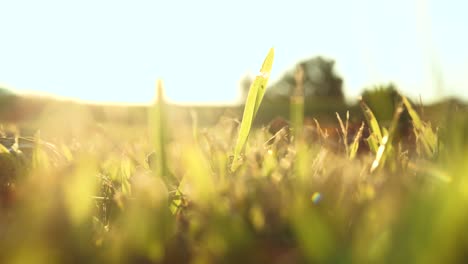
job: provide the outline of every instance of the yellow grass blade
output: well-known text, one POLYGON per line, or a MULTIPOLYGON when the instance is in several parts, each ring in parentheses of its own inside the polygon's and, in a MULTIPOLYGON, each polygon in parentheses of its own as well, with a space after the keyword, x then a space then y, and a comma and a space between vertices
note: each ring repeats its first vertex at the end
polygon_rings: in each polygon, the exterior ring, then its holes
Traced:
POLYGON ((259 108, 264 95, 265 91, 268 81, 274 57, 274 50, 272 47, 264 61, 259 75, 257 75, 250 88, 247 98, 243 114, 242 123, 241 123, 238 137, 236 145, 235 145, 233 161, 231 165, 231 171, 235 171, 239 165, 239 159, 242 151, 244 147, 251 129, 252 122, 259 108))
POLYGON ((359 148, 359 143, 362 136, 363 131, 364 127, 364 123, 363 121, 356 135, 349 151, 349 155, 348 156, 350 160, 353 160, 356 156, 357 152, 359 148))
POLYGON ((434 156, 438 151, 437 147, 437 143, 438 139, 436 135, 429 124, 422 122, 418 114, 412 106, 408 99, 402 95, 403 102, 412 120, 414 128, 414 132, 416 136, 418 143, 420 142, 426 155, 430 157, 434 156))
POLYGON ((160 177, 167 183, 166 178, 169 177, 168 173, 166 155, 166 147, 168 131, 166 130, 168 129, 166 117, 166 103, 164 97, 164 88, 162 80, 158 80, 156 90, 156 97, 155 102, 151 110, 149 117, 150 134, 152 138, 152 143, 154 146, 157 163, 157 167, 155 173, 160 177))
POLYGON ((255 103, 254 117, 255 117, 257 113, 264 95, 269 77, 271 72, 274 58, 274 50, 275 49, 271 48, 265 59, 260 71, 260 76, 264 77, 262 78, 255 78, 254 82, 251 87, 252 88, 256 80, 257 81, 258 79, 258 84, 256 84, 257 93, 255 103))
POLYGON ((344 144, 345 150, 346 155, 349 157, 349 148, 347 140, 347 136, 348 128, 347 130, 349 115, 349 110, 347 113, 348 118, 346 122, 346 127, 344 124, 338 112, 335 113, 339 122, 340 128, 341 128, 343 144, 344 144))
POLYGON ((364 115, 369 126, 371 131, 371 135, 367 140, 369 144, 371 150, 375 153, 378 151, 379 146, 382 141, 383 136, 378 122, 375 116, 372 111, 367 105, 364 101, 360 100, 360 105, 364 113, 364 115))

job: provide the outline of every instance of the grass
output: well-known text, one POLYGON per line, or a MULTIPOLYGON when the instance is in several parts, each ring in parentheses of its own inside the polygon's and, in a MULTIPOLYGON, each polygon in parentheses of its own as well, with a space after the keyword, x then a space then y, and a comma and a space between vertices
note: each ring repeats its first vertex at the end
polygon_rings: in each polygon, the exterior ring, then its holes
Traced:
MULTIPOLYGON (((362 102, 366 123, 358 122, 356 132, 352 132, 349 113, 343 121, 339 115, 334 127, 317 122, 312 127, 303 122, 303 106, 292 104, 290 114, 296 118, 293 125, 272 136, 266 128, 252 128, 251 123, 261 103, 261 89, 267 80, 262 74, 248 100, 240 128, 234 119, 222 118, 214 127, 198 128, 196 115, 192 125, 172 131, 165 118, 162 82, 158 84, 158 93, 148 126, 130 127, 116 124, 90 125, 67 132, 67 127, 45 127, 27 142, 33 142, 33 147, 27 150, 22 135, 16 134, 17 147, 11 150, 0 146, 0 263, 331 263, 464 263, 467 257, 468 241, 466 237, 468 214, 468 123, 466 109, 453 110, 446 122, 436 125, 423 120, 407 99, 403 96, 388 127, 375 118, 372 109, 362 102), (412 135, 402 134, 398 120, 405 108, 411 117, 412 135), (334 141, 344 147, 333 148, 325 141, 334 141), (317 138, 306 134, 319 129, 317 138), (157 162, 148 165, 152 152, 157 162), (233 150, 237 164, 231 164, 233 150), (59 128, 65 136, 54 134, 59 128), (338 131, 338 136, 333 137, 333 127, 338 131)), ((270 72, 274 51, 270 51, 260 72, 270 72)))
POLYGON ((272 48, 265 59, 260 70, 260 74, 256 77, 252 83, 247 96, 241 125, 240 126, 237 142, 235 146, 234 151, 233 161, 231 165, 231 171, 235 171, 238 167, 240 156, 246 142, 251 129, 253 120, 257 113, 263 98, 267 85, 270 73, 272 68, 274 56, 274 49, 272 48))

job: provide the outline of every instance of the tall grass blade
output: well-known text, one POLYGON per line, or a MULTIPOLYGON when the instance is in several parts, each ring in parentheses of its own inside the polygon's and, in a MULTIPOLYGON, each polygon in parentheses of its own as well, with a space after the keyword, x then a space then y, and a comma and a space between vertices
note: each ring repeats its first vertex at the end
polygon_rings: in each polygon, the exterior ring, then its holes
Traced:
POLYGON ((300 66, 296 69, 295 76, 296 86, 294 91, 290 98, 290 115, 293 127, 293 131, 296 142, 297 143, 302 140, 302 136, 304 123, 304 89, 303 85, 304 79, 304 70, 302 66, 300 66))
MULTIPOLYGON (((397 132, 398 125, 401 115, 403 111, 403 104, 402 102, 397 106, 393 116, 392 121, 389 130, 383 127, 383 135, 382 140, 378 142, 378 147, 376 152, 376 156, 372 164, 370 171, 371 173, 379 168, 383 167, 387 160, 394 152, 393 144, 393 140, 397 132)), ((372 133, 371 138, 374 134, 374 131, 372 129, 372 133)), ((373 142, 374 146, 375 149, 375 142, 373 142)), ((377 120, 374 121, 377 122, 377 120)))
POLYGON ((364 128, 364 123, 363 121, 355 137, 353 142, 350 147, 348 156, 350 160, 352 160, 356 157, 359 147, 360 139, 361 139, 364 128))
POLYGON ((420 118, 418 114, 412 106, 408 99, 402 95, 403 102, 412 120, 415 135, 417 139, 417 142, 421 144, 425 153, 429 157, 433 157, 438 151, 438 138, 432 129, 430 125, 423 122, 420 118))
POLYGON ((341 131, 343 143, 345 148, 345 152, 348 157, 350 152, 347 137, 348 139, 348 131, 347 126, 348 128, 349 110, 347 113, 346 127, 344 124, 338 112, 336 112, 336 114, 340 127, 341 131))
POLYGON ((369 144, 370 149, 375 153, 377 153, 379 146, 382 141, 383 136, 378 122, 375 116, 372 111, 363 100, 360 100, 360 105, 363 111, 366 120, 369 126, 371 131, 371 135, 370 136, 367 140, 369 144))
POLYGON ((264 61, 259 75, 257 75, 251 86, 247 97, 242 120, 240 127, 239 132, 238 138, 235 147, 233 160, 231 166, 231 172, 235 171, 239 165, 239 159, 242 151, 249 135, 253 120, 259 108, 265 92, 271 70, 274 57, 274 50, 272 47, 264 61))
POLYGON ((164 88, 162 80, 158 80, 156 90, 156 97, 155 102, 152 108, 149 116, 150 134, 152 138, 152 143, 154 147, 156 156, 156 169, 155 174, 163 179, 166 184, 169 182, 167 180, 169 176, 168 171, 166 154, 166 146, 168 133, 168 129, 166 117, 166 103, 164 97, 164 88))
POLYGON ((402 100, 404 104, 407 109, 410 116, 413 122, 414 127, 418 130, 421 130, 423 127, 423 123, 415 110, 412 106, 408 99, 406 97, 402 96, 402 100))
POLYGON ((384 154, 387 149, 388 137, 386 134, 383 138, 381 143, 378 149, 376 154, 376 158, 374 160, 371 167, 370 172, 374 172, 377 168, 382 167, 385 160, 382 158, 384 158, 384 154))
POLYGON ((275 49, 271 48, 264 61, 261 68, 260 72, 260 76, 264 77, 262 78, 258 78, 258 75, 255 79, 254 82, 251 87, 252 88, 255 84, 255 83, 258 79, 257 89, 257 93, 255 103, 254 117, 255 117, 257 113, 266 90, 266 88, 270 74, 270 73, 272 69, 274 57, 274 50, 275 49))

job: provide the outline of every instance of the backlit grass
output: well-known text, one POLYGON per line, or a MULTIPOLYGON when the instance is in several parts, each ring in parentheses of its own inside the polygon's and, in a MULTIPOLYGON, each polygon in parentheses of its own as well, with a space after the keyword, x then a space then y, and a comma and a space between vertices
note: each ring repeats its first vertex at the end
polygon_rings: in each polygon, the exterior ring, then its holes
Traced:
MULTIPOLYGON (((271 134, 268 127, 252 128, 251 124, 261 100, 256 95, 246 107, 252 117, 242 119, 240 127, 233 118, 221 117, 217 125, 207 128, 198 127, 195 115, 193 123, 185 126, 173 126, 165 119, 163 89, 159 82, 158 95, 147 126, 131 127, 115 124, 74 124, 73 132, 64 127, 45 127, 33 137, 26 137, 17 131, 11 149, 0 144, 0 263, 427 263, 463 263, 468 256, 467 224, 468 220, 468 126, 466 109, 454 109, 444 123, 433 123, 423 119, 406 98, 402 97, 390 125, 381 124, 367 104, 361 103, 366 119, 356 124, 339 116, 335 124, 305 124, 301 106, 292 105, 293 124, 271 134), (403 111, 408 111, 412 121, 412 135, 402 134, 399 119, 403 111), (60 128, 64 132, 62 137, 53 132, 60 128), (245 139, 236 139, 245 132, 245 139)), ((265 61, 272 59, 272 50, 265 61)))

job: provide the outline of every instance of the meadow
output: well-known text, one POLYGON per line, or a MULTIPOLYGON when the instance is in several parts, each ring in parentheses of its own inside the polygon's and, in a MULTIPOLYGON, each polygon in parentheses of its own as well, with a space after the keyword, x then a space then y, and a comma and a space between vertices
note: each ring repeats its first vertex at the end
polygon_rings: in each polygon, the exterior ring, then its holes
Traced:
POLYGON ((336 114, 334 121, 306 120, 304 116, 304 98, 299 95, 291 97, 289 122, 280 118, 261 127, 253 126, 259 112, 273 61, 272 49, 250 89, 242 116, 226 115, 219 117, 216 123, 207 127, 200 125, 197 114, 193 113, 189 122, 175 123, 169 119, 162 82, 158 83, 155 103, 143 124, 95 123, 84 113, 70 111, 57 115, 57 119, 43 118, 36 121, 31 129, 31 123, 5 123, 1 128, 0 163, 0 263, 276 263, 465 263, 468 255, 468 108, 449 104, 437 110, 438 118, 433 118, 401 94, 394 103, 390 121, 384 122, 375 116, 381 109, 364 100, 360 102, 360 115, 356 122, 353 111, 336 114), (22 135, 25 130, 33 130, 33 135, 22 135))

